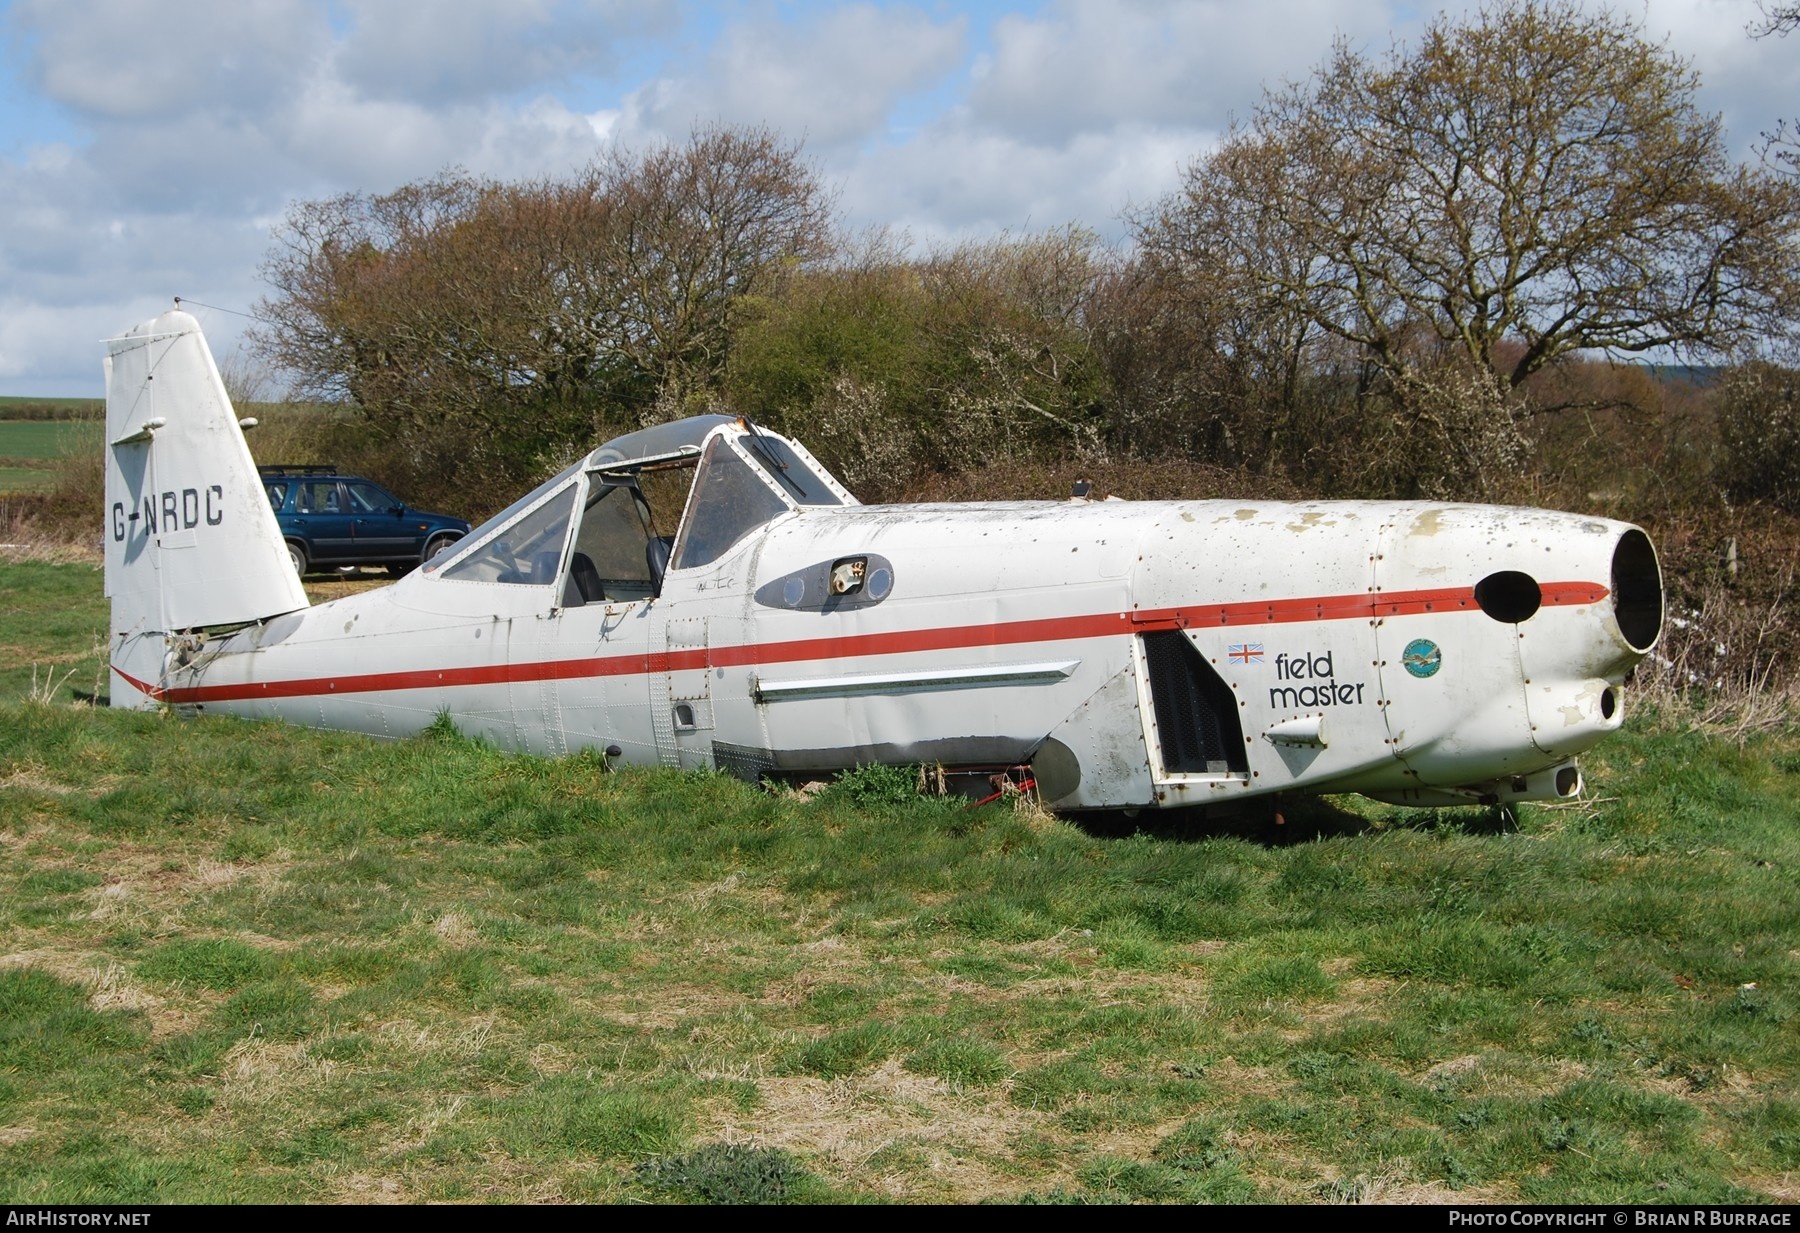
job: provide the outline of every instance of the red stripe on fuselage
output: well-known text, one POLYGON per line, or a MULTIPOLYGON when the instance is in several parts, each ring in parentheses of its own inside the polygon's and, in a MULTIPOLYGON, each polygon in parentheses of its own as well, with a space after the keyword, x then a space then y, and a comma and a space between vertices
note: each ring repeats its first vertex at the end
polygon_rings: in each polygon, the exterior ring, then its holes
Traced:
MULTIPOLYGON (((1217 604, 1018 621, 976 626, 957 626, 526 663, 180 687, 161 689, 120 673, 133 687, 162 702, 184 704, 336 695, 657 673, 712 667, 730 667, 831 660, 974 647, 1075 640, 1152 630, 1365 619, 1477 609, 1471 587, 1399 592, 1379 592, 1250 603, 1217 604)), ((1544 583, 1541 588, 1545 607, 1596 603, 1607 596, 1608 589, 1591 582, 1544 583)))

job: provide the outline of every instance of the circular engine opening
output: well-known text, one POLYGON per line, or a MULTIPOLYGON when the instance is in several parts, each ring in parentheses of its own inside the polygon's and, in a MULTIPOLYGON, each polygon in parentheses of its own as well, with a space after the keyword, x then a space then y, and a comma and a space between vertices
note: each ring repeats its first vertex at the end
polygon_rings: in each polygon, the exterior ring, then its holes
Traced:
POLYGON ((1555 778, 1555 787, 1558 795, 1562 797, 1570 797, 1579 793, 1581 785, 1581 777, 1578 768, 1571 766, 1565 766, 1558 769, 1555 778))
POLYGON ((1491 618, 1504 623, 1521 623, 1536 614, 1542 603, 1542 591, 1536 580, 1529 575, 1518 571, 1502 571, 1488 576, 1477 583, 1474 589, 1474 597, 1481 610, 1491 618))
POLYGON ((1664 614, 1664 599, 1659 566, 1653 546, 1645 533, 1635 527, 1622 535, 1614 551, 1612 563, 1612 587, 1615 614, 1621 634, 1633 649, 1646 652, 1659 638, 1664 614))
POLYGON ((1610 687, 1602 691, 1600 699, 1600 709, 1603 719, 1609 720, 1613 718, 1617 711, 1617 698, 1615 690, 1610 687))

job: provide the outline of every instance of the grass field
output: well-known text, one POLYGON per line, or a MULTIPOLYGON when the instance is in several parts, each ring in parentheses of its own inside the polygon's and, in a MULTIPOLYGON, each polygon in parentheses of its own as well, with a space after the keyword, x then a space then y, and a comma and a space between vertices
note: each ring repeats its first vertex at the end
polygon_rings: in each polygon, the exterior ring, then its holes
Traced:
POLYGON ((1407 813, 1345 799, 1290 813, 1288 824, 1115 835, 999 805, 976 810, 913 796, 906 774, 860 771, 805 800, 710 776, 606 771, 596 760, 508 757, 445 730, 397 744, 253 723, 92 710, 59 700, 93 685, 104 615, 91 566, 0 564, 0 927, 0 1201, 1061 1201, 1699 1203, 1800 1201, 1800 733, 1765 734, 1742 745, 1641 716, 1586 761, 1592 796, 1576 807, 1407 813), (28 700, 32 662, 74 674, 52 704, 28 700))
POLYGON ((6 408, 0 399, 0 494, 48 489, 56 483, 58 463, 71 455, 83 451, 99 452, 103 427, 97 422, 72 422, 48 420, 9 420, 4 418, 6 408))
POLYGON ((11 421, 0 418, 0 458, 51 462, 81 450, 100 449, 101 425, 97 423, 70 423, 50 421, 11 421))
POLYGON ((29 492, 53 487, 56 475, 49 468, 16 466, 0 463, 0 494, 29 492))

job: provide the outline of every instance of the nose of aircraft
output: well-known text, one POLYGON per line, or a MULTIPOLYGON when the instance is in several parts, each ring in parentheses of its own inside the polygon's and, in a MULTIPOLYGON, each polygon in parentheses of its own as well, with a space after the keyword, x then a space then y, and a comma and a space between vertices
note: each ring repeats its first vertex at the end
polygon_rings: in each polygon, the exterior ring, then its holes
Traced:
MULTIPOLYGON (((1444 507, 1398 513, 1384 528, 1378 575, 1383 595, 1427 596, 1409 617, 1396 596, 1396 614, 1380 623, 1383 696, 1392 749, 1418 784, 1460 789, 1496 781, 1511 783, 1558 767, 1618 728, 1625 718, 1625 676, 1655 645, 1663 626, 1663 585, 1654 549, 1644 531, 1625 523, 1551 512, 1474 507, 1444 507), (1455 594, 1459 576, 1469 589, 1455 594)), ((1540 788, 1529 783, 1520 791, 1530 796, 1540 788)), ((1570 776, 1567 791, 1578 790, 1578 778, 1570 776)))
POLYGON ((1520 626, 1520 657, 1533 745, 1550 757, 1567 758, 1583 751, 1624 722, 1624 677, 1657 643, 1664 620, 1664 592, 1657 558, 1648 537, 1638 528, 1622 528, 1612 543, 1607 597, 1584 617, 1580 609, 1569 612, 1569 619, 1547 621, 1543 630, 1533 631, 1528 623, 1520 626))

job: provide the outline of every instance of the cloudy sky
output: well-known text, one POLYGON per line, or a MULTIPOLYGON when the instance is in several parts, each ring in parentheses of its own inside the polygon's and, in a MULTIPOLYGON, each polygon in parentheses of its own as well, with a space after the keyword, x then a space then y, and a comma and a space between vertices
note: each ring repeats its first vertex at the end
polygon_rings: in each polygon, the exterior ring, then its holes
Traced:
MULTIPOLYGON (((1122 208, 1157 198, 1269 84, 1305 77, 1339 35, 1375 52, 1412 37, 1439 6, 1386 0, 994 0, 990 3, 626 0, 15 0, 0 5, 0 394, 99 396, 101 340, 163 310, 175 295, 196 303, 216 352, 227 356, 263 287, 256 273, 289 202, 353 190, 382 191, 453 165, 502 178, 564 173, 586 162, 602 143, 682 140, 696 123, 762 123, 801 140, 852 224, 890 224, 919 242, 1081 223, 1116 239, 1122 208)), ((1693 61, 1705 80, 1702 105, 1721 114, 1740 154, 1782 115, 1800 113, 1800 38, 1749 40, 1755 0, 1628 0, 1615 6, 1693 61)))

